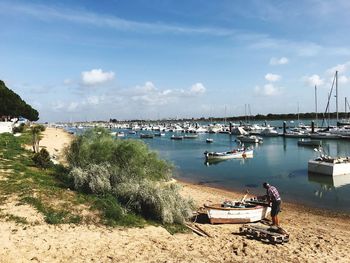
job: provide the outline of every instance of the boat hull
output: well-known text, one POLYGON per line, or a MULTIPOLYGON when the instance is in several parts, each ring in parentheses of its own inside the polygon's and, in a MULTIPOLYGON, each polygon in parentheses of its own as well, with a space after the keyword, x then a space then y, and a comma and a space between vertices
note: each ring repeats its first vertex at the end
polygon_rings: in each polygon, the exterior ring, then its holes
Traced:
POLYGON ((341 175, 345 175, 350 173, 350 163, 346 162, 347 163, 335 163, 320 161, 314 160, 310 160, 308 163, 308 172, 312 173, 328 175, 332 176, 341 175))
POLYGON ((208 161, 215 160, 224 160, 231 159, 246 158, 253 157, 253 150, 249 150, 247 151, 241 151, 233 153, 228 153, 220 155, 211 153, 205 153, 205 156, 208 161))
POLYGON ((248 208, 227 208, 223 207, 219 204, 215 205, 205 205, 207 212, 208 217, 211 224, 226 224, 245 223, 256 222, 266 218, 271 211, 270 207, 261 206, 259 205, 248 208))

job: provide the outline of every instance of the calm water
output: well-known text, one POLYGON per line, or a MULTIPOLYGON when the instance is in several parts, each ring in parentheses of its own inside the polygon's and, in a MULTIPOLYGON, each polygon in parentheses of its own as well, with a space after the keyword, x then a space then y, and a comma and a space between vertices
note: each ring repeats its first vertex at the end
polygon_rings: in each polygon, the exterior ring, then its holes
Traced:
MULTIPOLYGON (((226 134, 200 134, 197 139, 188 139, 180 141, 170 139, 171 133, 166 133, 166 136, 142 140, 159 153, 160 157, 172 162, 176 168, 176 177, 188 181, 242 192, 242 197, 246 188, 253 194, 262 195, 264 191, 261 185, 265 180, 278 188, 283 200, 295 202, 315 207, 328 209, 350 213, 350 176, 339 176, 334 178, 325 176, 313 176, 307 174, 307 161, 317 156, 313 148, 301 147, 297 145, 298 138, 285 138, 281 137, 269 138, 264 138, 264 144, 254 145, 254 157, 250 159, 235 159, 223 161, 209 166, 205 165, 204 151, 226 151, 236 147, 235 136, 226 134), (206 138, 213 138, 215 143, 209 144, 205 143, 206 138)), ((338 140, 324 140, 323 145, 328 154, 334 156, 341 156, 350 155, 350 141, 338 140)), ((139 138, 139 134, 131 135, 126 131, 126 138, 139 138)))

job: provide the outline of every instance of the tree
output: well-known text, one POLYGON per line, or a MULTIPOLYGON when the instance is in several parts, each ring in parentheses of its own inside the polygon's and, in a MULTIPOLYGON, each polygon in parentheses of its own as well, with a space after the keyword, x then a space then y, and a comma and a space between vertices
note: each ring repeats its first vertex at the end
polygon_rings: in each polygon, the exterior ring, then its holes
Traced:
POLYGON ((0 116, 20 117, 21 116, 31 121, 36 121, 39 119, 39 115, 38 111, 34 109, 28 104, 23 100, 22 100, 20 96, 11 90, 12 89, 7 88, 4 82, 0 80, 0 116))
POLYGON ((31 127, 32 141, 32 146, 34 153, 38 153, 39 151, 39 143, 41 139, 41 132, 45 130, 45 127, 42 125, 36 125, 31 127))

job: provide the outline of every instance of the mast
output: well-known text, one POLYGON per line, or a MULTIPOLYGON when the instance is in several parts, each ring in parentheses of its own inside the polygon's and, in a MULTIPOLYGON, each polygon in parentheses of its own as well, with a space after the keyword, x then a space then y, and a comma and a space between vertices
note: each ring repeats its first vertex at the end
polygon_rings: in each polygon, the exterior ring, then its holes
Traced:
POLYGON ((318 113, 317 106, 317 87, 315 84, 315 113, 316 117, 315 115, 316 121, 316 126, 318 126, 318 116, 317 111, 318 113))
POLYGON ((337 122, 339 121, 338 106, 338 71, 336 71, 335 76, 336 92, 336 116, 337 122))
POLYGON ((298 123, 298 127, 300 125, 300 121, 299 112, 299 101, 298 103, 297 111, 298 123))

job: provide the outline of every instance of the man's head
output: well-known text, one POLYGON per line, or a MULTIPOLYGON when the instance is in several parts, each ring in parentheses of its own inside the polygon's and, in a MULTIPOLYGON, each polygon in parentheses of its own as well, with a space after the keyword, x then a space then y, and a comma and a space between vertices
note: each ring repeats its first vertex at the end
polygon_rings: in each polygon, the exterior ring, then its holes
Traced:
POLYGON ((266 182, 264 182, 263 185, 264 188, 267 189, 268 189, 270 185, 266 182))

